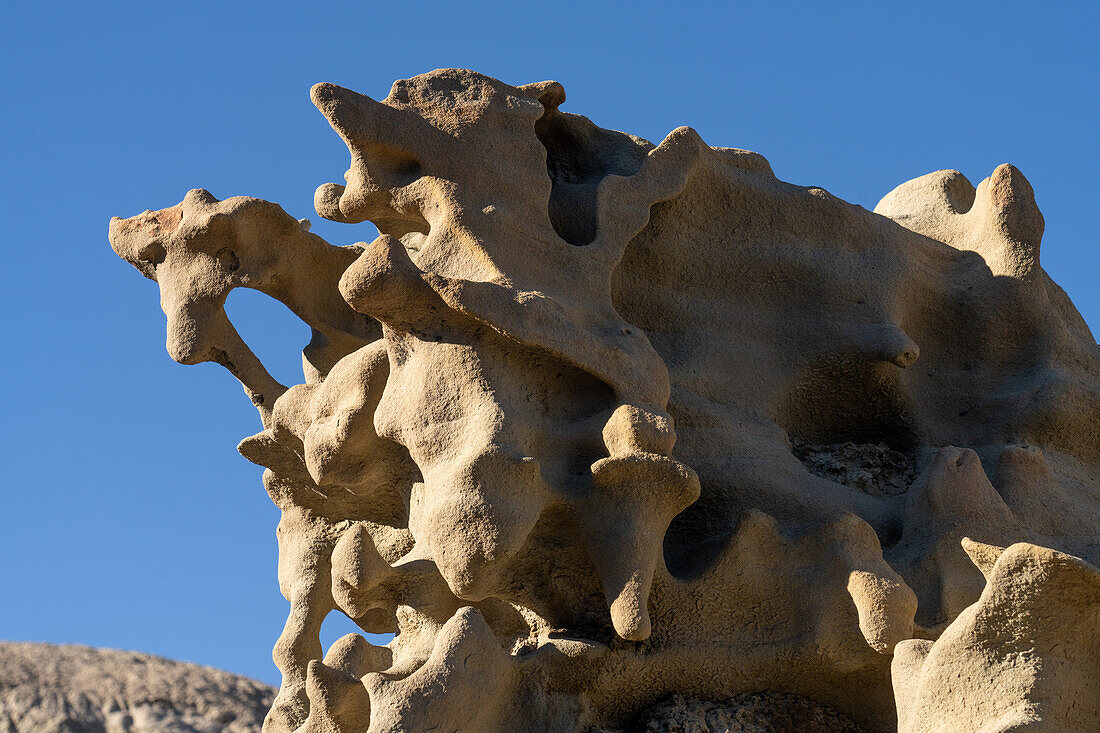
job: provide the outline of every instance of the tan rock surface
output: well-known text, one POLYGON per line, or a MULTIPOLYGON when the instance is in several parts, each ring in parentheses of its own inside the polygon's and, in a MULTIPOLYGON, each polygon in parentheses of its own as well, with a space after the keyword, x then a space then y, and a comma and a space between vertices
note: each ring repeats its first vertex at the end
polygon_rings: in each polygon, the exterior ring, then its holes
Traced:
POLYGON ((134 652, 34 643, 0 642, 0 732, 9 733, 248 733, 258 732, 276 691, 259 682, 222 671, 134 652))
POLYGON ((159 283, 172 356, 182 361, 219 360, 242 381, 260 410, 264 430, 240 443, 241 454, 266 468, 263 484, 281 510, 279 582, 292 610, 273 654, 285 678, 266 731, 572 730, 619 725, 671 695, 709 701, 760 692, 800 696, 834 708, 871 731, 896 726, 889 663, 896 643, 912 637, 933 640, 981 596, 984 581, 959 544, 964 535, 996 546, 1033 541, 1095 562, 1100 549, 1100 351, 1078 312, 1038 265, 1043 219, 1022 173, 1003 165, 976 189, 958 172, 939 172, 901 185, 870 212, 818 189, 783 183, 757 153, 709 146, 690 128, 675 129, 658 145, 562 111, 566 92, 554 81, 515 87, 471 71, 444 69, 397 82, 381 102, 332 84, 315 85, 311 98, 351 152, 344 183, 318 187, 314 204, 319 215, 343 223, 374 222, 382 236, 346 247, 327 246, 274 204, 192 191, 179 206, 111 222, 114 250, 159 283), (223 316, 224 295, 237 286, 256 287, 282 300, 315 329, 301 386, 274 385, 223 316), (324 653, 317 632, 332 611, 344 612, 367 632, 399 632, 385 649, 352 635, 324 653))
POLYGON ((1005 550, 966 541, 967 549, 988 580, 979 600, 962 612, 935 642, 911 639, 898 645, 893 663, 893 682, 898 708, 900 733, 946 733, 950 731, 1041 731, 1083 733, 1094 731, 1100 718, 1100 570, 1078 558, 1030 544, 1015 544, 1005 550))

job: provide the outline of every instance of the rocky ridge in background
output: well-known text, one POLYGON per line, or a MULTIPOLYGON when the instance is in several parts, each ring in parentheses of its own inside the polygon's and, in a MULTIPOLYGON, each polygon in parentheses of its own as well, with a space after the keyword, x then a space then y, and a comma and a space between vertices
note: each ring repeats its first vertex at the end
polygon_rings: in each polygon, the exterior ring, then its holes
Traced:
POLYGON ((77 646, 22 642, 0 642, 0 733, 240 733, 258 733, 276 690, 255 680, 210 668, 135 652, 77 646))

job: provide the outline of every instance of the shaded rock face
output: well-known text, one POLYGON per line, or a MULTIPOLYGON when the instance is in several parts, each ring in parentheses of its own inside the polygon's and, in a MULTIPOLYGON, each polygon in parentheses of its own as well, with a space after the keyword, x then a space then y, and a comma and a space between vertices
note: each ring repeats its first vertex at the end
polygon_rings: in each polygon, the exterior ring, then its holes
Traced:
MULTIPOLYGON (((731 700, 721 703, 685 699, 678 695, 647 711, 621 733, 655 733, 861 733, 861 729, 841 714, 812 701, 795 695, 776 693, 744 693, 731 700)), ((594 730, 589 733, 620 733, 619 731, 594 730)))
POLYGON ((793 454, 801 460, 812 474, 862 491, 872 495, 898 495, 904 493, 912 483, 915 477, 912 461, 903 453, 891 449, 883 443, 873 444, 855 444, 850 442, 834 445, 814 445, 792 440, 793 454))
POLYGON ((213 669, 133 652, 33 643, 0 642, 0 731, 7 733, 252 733, 261 730, 263 719, 276 691, 256 681, 213 669))
MULTIPOLYGON (((686 126, 655 144, 564 111, 565 91, 556 81, 513 86, 471 71, 446 68, 397 82, 382 101, 330 84, 315 85, 311 99, 351 153, 343 184, 321 184, 313 202, 318 215, 347 224, 372 221, 382 234, 371 242, 333 247, 274 203, 193 190, 176 206, 110 222, 109 239, 116 253, 158 284, 170 355, 184 364, 215 360, 241 381, 264 427, 239 445, 242 455, 265 468, 263 485, 280 510, 278 576, 290 613, 272 654, 284 677, 265 731, 571 731, 621 726, 669 696, 716 702, 755 692, 827 706, 870 731, 898 726, 896 645, 939 640, 980 600, 988 581, 962 540, 1000 548, 1028 542, 1093 563, 1100 553, 1100 349, 1078 312, 1038 263, 1044 221, 1023 173, 1003 164, 975 187, 958 171, 941 171, 901 184, 871 212, 815 188, 784 183, 758 153, 710 146, 686 126), (224 298, 235 287, 252 287, 284 302, 313 329, 299 385, 277 384, 224 316, 224 298), (317 633, 331 612, 343 612, 366 632, 398 634, 385 648, 352 633, 324 651, 317 633)), ((1041 659, 1035 667, 1051 688, 1083 694, 1041 659)))

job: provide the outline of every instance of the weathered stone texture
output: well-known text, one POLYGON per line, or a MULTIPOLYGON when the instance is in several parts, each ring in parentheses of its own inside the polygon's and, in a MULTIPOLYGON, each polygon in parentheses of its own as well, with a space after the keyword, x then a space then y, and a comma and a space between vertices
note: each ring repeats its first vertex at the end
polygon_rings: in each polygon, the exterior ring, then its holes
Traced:
POLYGON ((690 127, 673 130, 658 146, 561 110, 566 94, 556 81, 512 86, 473 72, 451 69, 399 81, 381 102, 329 83, 314 86, 312 100, 351 151, 344 184, 322 184, 314 197, 317 214, 348 225, 371 220, 382 234, 371 242, 331 247, 275 204, 193 190, 177 206, 110 223, 114 251, 159 284, 172 357, 184 363, 216 360, 238 377, 260 412, 264 430, 240 443, 241 454, 266 468, 263 484, 281 510, 279 580, 291 610, 273 656, 285 676, 265 731, 573 730, 620 727, 672 696, 718 703, 751 693, 821 705, 868 729, 922 730, 949 730, 994 694, 1007 711, 1045 694, 1060 700, 1028 707, 1049 728, 1096 730, 1096 654, 1061 663, 1063 636, 1096 601, 1088 564, 1100 558, 1100 352, 1083 319, 1038 264, 1044 221, 1025 176, 1004 164, 975 187, 958 171, 940 171, 900 185, 870 212, 816 188, 782 183, 761 155, 709 146, 690 127), (288 389, 271 378, 224 316, 225 295, 234 287, 254 287, 282 301, 314 329, 304 355, 304 383, 288 389), (338 610, 369 632, 398 632, 386 648, 351 634, 324 653, 317 639, 322 620, 338 610), (988 643, 966 686, 943 686, 941 659, 969 647, 965 637, 988 643), (1070 595, 1007 561, 1037 544, 1035 567, 1066 567, 1070 595), (1004 682, 1023 668, 997 661, 1030 635, 1042 640, 1025 666, 1035 683, 1004 682), (963 548, 963 538, 1005 551, 988 581, 963 548), (1028 625, 1030 607, 1042 608, 1050 623, 1028 625), (988 614, 1016 624, 1009 635, 988 614))

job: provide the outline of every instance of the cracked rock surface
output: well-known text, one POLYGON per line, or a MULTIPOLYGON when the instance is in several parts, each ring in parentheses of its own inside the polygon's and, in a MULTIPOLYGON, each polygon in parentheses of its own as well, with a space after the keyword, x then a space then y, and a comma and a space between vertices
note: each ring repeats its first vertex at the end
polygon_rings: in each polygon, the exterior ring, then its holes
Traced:
POLYGON ((617 731, 595 730, 589 733, 865 733, 841 713, 797 695, 765 692, 767 693, 745 693, 722 703, 686 699, 678 695, 652 708, 641 717, 636 726, 617 731))

